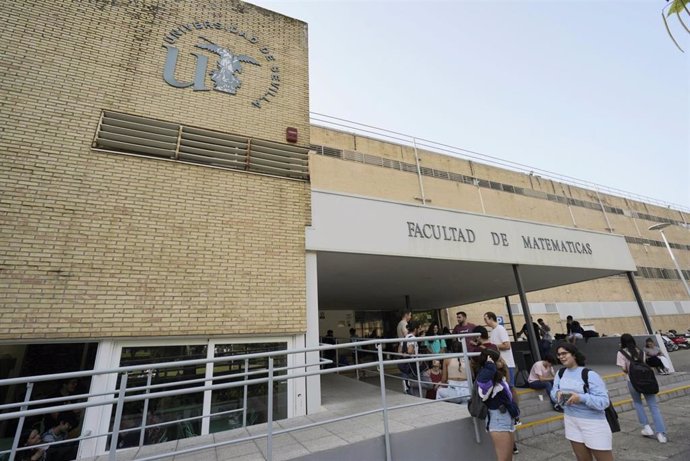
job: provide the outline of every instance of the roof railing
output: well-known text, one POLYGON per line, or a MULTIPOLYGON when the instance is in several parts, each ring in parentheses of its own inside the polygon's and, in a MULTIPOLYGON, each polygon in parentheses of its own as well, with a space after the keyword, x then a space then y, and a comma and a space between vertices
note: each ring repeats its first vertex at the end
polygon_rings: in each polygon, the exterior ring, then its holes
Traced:
POLYGON ((348 132, 353 134, 396 143, 412 147, 423 148, 465 159, 475 160, 487 164, 527 174, 535 174, 545 178, 595 191, 602 192, 615 196, 685 212, 690 212, 690 207, 665 201, 581 179, 498 157, 434 141, 395 131, 315 112, 310 112, 312 125, 348 132))

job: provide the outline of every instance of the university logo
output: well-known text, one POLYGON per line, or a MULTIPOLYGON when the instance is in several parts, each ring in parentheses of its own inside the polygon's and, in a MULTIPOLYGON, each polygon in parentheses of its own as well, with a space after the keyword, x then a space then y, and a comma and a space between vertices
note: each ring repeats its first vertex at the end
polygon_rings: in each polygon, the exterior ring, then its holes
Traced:
POLYGON ((211 78, 215 85, 215 90, 228 93, 234 95, 241 83, 236 74, 242 72, 241 62, 249 63, 260 66, 260 63, 251 57, 246 55, 236 55, 231 51, 226 48, 220 47, 204 37, 199 37, 209 43, 195 45, 199 48, 208 50, 218 55, 217 69, 211 73, 211 78))
MULTIPOLYGON (((167 52, 163 76, 164 81, 175 88, 187 88, 192 87, 192 91, 208 91, 212 88, 207 87, 207 75, 213 83, 213 90, 232 95, 236 95, 241 87, 240 75, 243 71, 242 63, 249 64, 249 68, 262 67, 260 60, 265 60, 270 66, 270 82, 266 91, 254 99, 251 103, 254 107, 261 108, 264 104, 269 103, 276 97, 280 86, 280 69, 275 58, 267 46, 260 46, 258 38, 240 30, 234 26, 206 21, 183 25, 169 32, 164 38, 167 52), (203 50, 209 51, 217 56, 214 70, 209 72, 209 57, 205 54, 198 52, 190 52, 196 61, 194 76, 192 81, 179 81, 175 76, 179 53, 179 49, 175 45, 179 38, 194 31, 205 29, 220 30, 228 32, 246 40, 257 47, 257 53, 253 56, 242 54, 237 54, 228 46, 222 46, 203 36, 197 36, 194 47, 203 50)), ((256 73, 248 72, 248 78, 257 78, 256 73)))

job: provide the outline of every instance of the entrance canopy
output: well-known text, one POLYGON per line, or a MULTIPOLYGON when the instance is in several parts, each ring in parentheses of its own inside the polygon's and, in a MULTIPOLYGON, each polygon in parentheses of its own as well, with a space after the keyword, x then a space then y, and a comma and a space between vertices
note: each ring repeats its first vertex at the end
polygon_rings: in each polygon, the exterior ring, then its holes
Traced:
POLYGON ((405 296, 409 295, 414 309, 437 309, 518 294, 512 266, 518 264, 526 292, 585 281, 637 270, 623 236, 455 211, 319 191, 312 191, 312 227, 306 231, 306 250, 317 254, 319 309, 385 310, 405 308, 405 296))

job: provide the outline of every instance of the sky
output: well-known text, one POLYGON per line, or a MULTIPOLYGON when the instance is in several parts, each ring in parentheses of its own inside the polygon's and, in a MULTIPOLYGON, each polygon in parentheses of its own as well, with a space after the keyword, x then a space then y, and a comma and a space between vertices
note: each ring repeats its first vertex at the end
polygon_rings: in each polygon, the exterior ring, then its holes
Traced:
POLYGON ((442 143, 665 202, 690 212, 690 36, 675 18, 669 18, 669 26, 686 54, 679 52, 667 34, 661 16, 665 0, 588 1, 584 0, 505 1, 282 0, 249 2, 309 23, 310 111, 442 143))

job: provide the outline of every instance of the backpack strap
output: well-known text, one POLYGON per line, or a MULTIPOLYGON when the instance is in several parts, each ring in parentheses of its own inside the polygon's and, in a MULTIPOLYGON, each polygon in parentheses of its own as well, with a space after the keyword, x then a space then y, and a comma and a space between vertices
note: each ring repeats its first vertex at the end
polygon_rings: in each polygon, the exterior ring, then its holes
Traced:
POLYGON ((630 353, 624 349, 622 348, 618 351, 620 352, 631 362, 641 362, 641 360, 637 359, 633 359, 630 353))
MULTIPOLYGON (((587 368, 583 368, 581 374, 581 378, 583 382, 583 389, 584 393, 588 393, 589 391, 588 375, 590 370, 587 368)), ((558 373, 559 379, 562 379, 565 371, 565 367, 564 367, 560 369, 559 368, 558 373)))

